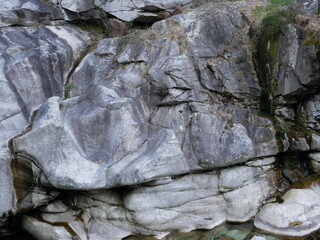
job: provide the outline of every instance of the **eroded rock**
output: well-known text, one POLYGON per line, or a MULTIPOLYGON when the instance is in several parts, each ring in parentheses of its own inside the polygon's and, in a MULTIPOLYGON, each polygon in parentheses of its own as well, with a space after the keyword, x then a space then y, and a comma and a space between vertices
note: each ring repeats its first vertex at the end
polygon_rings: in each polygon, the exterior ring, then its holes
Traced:
MULTIPOLYGON (((207 173, 191 174, 175 178, 169 177, 157 180, 141 186, 122 189, 103 190, 87 192, 81 192, 64 196, 64 201, 69 206, 66 212, 66 205, 58 201, 50 204, 41 210, 37 218, 39 222, 43 221, 52 224, 52 228, 45 226, 49 236, 57 233, 56 222, 67 222, 66 228, 71 229, 82 239, 106 239, 120 239, 133 234, 137 234, 162 236, 173 230, 188 231, 195 229, 210 229, 228 220, 237 221, 245 221, 256 213, 264 200, 274 192, 274 170, 268 171, 255 167, 247 167, 243 170, 239 167, 231 168, 229 172, 219 173, 215 171, 207 173), (246 182, 239 179, 233 179, 237 187, 222 192, 220 188, 226 186, 226 181, 221 179, 232 178, 233 171, 247 173, 246 182), (82 232, 74 226, 81 226, 80 229, 84 229, 87 237, 82 238, 82 232)), ((33 224, 28 216, 24 220, 24 229, 31 232, 36 231, 35 235, 40 234, 40 229, 28 228, 33 224)))
POLYGON ((270 232, 282 235, 293 236, 304 236, 320 228, 319 220, 320 212, 319 202, 320 200, 320 187, 316 184, 312 184, 311 188, 303 189, 291 189, 281 198, 285 201, 282 203, 271 203, 264 206, 256 216, 254 223, 257 228, 270 232))
MULTIPOLYGON (((21 133, 27 126, 32 112, 49 97, 54 96, 62 96, 64 81, 74 65, 74 61, 78 54, 85 49, 90 42, 89 36, 84 32, 76 28, 68 26, 55 27, 51 26, 45 27, 40 25, 39 27, 9 28, 2 28, 0 32, 0 48, 2 49, 0 59, 1 64, 0 73, 0 89, 2 100, 0 106, 0 128, 2 129, 0 135, 0 156, 2 167, 0 173, 2 195, 1 196, 0 215, 14 208, 16 201, 21 200, 16 194, 12 184, 13 178, 11 171, 15 171, 10 160, 8 145, 8 140, 16 135, 21 133)), ((38 203, 42 201, 40 196, 35 198, 38 203)), ((29 178, 34 178, 31 174, 29 178)))

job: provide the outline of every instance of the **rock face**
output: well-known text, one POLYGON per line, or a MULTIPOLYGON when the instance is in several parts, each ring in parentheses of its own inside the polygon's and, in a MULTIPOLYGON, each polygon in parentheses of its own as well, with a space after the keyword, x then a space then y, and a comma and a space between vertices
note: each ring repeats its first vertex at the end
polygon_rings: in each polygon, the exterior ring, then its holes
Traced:
MULTIPOLYGON (((0 48, 2 49, 0 59, 1 65, 0 74, 1 78, 0 85, 1 92, 0 115, 0 127, 2 130, 0 134, 0 156, 2 167, 0 173, 0 184, 2 193, 0 197, 1 201, 0 212, 1 214, 15 207, 14 203, 19 200, 15 194, 12 185, 12 175, 10 167, 10 160, 8 148, 8 140, 16 135, 21 133, 28 124, 32 112, 46 99, 52 96, 62 96, 63 92, 63 85, 74 64, 74 59, 80 52, 86 48, 90 40, 89 36, 78 29, 68 26, 55 27, 51 26, 46 27, 42 26, 41 27, 7 28, 0 29, 0 48)), ((28 177, 32 179, 32 176, 25 176, 27 181, 28 177)))
POLYGON ((200 228, 212 228, 226 221, 247 221, 256 214, 263 201, 276 190, 276 176, 270 160, 263 158, 276 155, 278 150, 272 121, 258 115, 260 87, 256 77, 248 33, 249 29, 241 10, 252 5, 242 2, 234 5, 221 5, 208 9, 201 9, 158 22, 150 30, 122 37, 101 40, 94 50, 85 57, 69 79, 75 87, 71 92, 72 99, 63 100, 57 96, 48 99, 37 112, 31 122, 29 131, 11 141, 14 155, 18 162, 30 161, 35 183, 39 186, 52 186, 58 189, 86 191, 85 196, 77 194, 71 196, 77 202, 76 207, 87 213, 82 216, 85 222, 79 223, 74 217, 76 213, 70 206, 61 213, 41 214, 40 218, 24 217, 23 226, 35 236, 43 239, 43 231, 37 232, 36 222, 40 221, 51 239, 57 237, 71 239, 61 227, 54 227, 55 223, 69 219, 67 229, 72 229, 80 239, 85 231, 93 239, 105 239, 106 234, 111 239, 120 239, 131 234, 161 235, 172 230, 190 230, 200 228), (223 170, 219 169, 247 162, 252 161, 249 166, 236 166, 223 170), (129 188, 124 192, 119 192, 122 187, 129 188), (101 201, 91 204, 101 197, 101 201), (115 212, 112 205, 118 206, 115 212), (210 173, 195 173, 205 171, 210 173))
POLYGON ((255 222, 257 227, 280 234, 304 235, 318 228, 317 202, 306 200, 308 196, 319 198, 318 187, 302 190, 291 190, 285 195, 283 204, 269 203, 259 210, 278 188, 280 174, 274 165, 281 158, 280 151, 308 156, 314 172, 319 171, 319 68, 318 32, 313 28, 319 21, 312 15, 315 11, 315 1, 310 5, 292 5, 301 12, 307 11, 309 15, 297 17, 295 24, 285 25, 278 39, 262 39, 268 48, 255 49, 256 39, 252 38, 253 18, 256 8, 266 8, 267 1, 240 1, 224 3, 212 3, 196 9, 187 9, 200 3, 187 0, 166 1, 78 0, 25 1, 20 0, 4 4, 0 9, 1 18, 0 47, 2 54, 0 58, 1 93, 0 114, 0 158, 4 168, 0 170, 1 205, 0 220, 16 213, 23 214, 22 227, 38 239, 121 239, 133 234, 151 235, 160 237, 172 231, 190 231, 196 229, 210 229, 224 222, 245 222, 257 215, 255 222), (148 23, 157 22, 147 29, 140 29, 122 37, 111 37, 96 41, 96 45, 91 44, 91 37, 97 39, 92 29, 86 32, 64 22, 81 19, 86 20, 111 21, 124 25, 120 20, 148 23), (263 62, 257 57, 260 51, 277 53, 263 62), (283 219, 291 206, 299 206, 287 220, 283 219), (281 209, 273 226, 271 221, 274 209, 281 209), (262 104, 269 104, 269 117, 262 113, 262 104), (267 103, 262 102, 266 90, 270 91, 267 103), (268 66, 268 72, 261 73, 262 66, 268 66), (31 214, 24 213, 36 207, 40 207, 31 214), (271 88, 266 79, 277 83, 271 88), (299 216, 305 210, 311 213, 299 216), (299 195, 305 200, 299 202, 299 195))
POLYGON ((168 177, 149 183, 138 188, 134 187, 123 190, 100 190, 92 192, 84 192, 64 198, 64 204, 60 201, 54 202, 43 208, 37 217, 26 216, 23 222, 24 228, 35 236, 47 239, 51 234, 60 239, 73 239, 71 234, 65 236, 65 228, 70 229, 80 239, 120 239, 133 234, 154 235, 161 236, 170 231, 178 229, 188 231, 195 229, 210 229, 226 221, 246 221, 256 214, 264 199, 274 191, 274 181, 275 173, 270 165, 255 167, 236 167, 218 172, 213 172, 187 175, 182 177, 174 178, 168 177), (66 222, 66 228, 55 227, 57 222, 66 222), (43 228, 34 227, 40 224, 43 228), (251 194, 253 188, 256 194, 251 194), (50 234, 43 235, 45 231, 50 234))
MULTIPOLYGON (((227 32, 220 24, 226 24, 224 20, 219 22, 215 31, 220 33, 216 48, 197 46, 189 50, 188 46, 195 41, 204 41, 211 18, 217 18, 224 15, 223 9, 214 10, 215 15, 198 23, 194 30, 187 19, 205 17, 207 13, 203 10, 175 17, 167 21, 160 22, 153 26, 154 31, 147 33, 152 40, 145 36, 134 35, 118 39, 110 39, 100 42, 97 48, 85 58, 72 77, 75 88, 71 95, 80 95, 64 102, 57 98, 51 98, 42 106, 34 120, 31 131, 14 140, 13 145, 16 157, 31 159, 43 169, 44 178, 57 188, 68 189, 97 189, 139 184, 163 177, 184 174, 191 171, 211 169, 242 163, 253 158, 275 155, 278 151, 275 138, 275 132, 270 121, 257 115, 254 110, 241 105, 241 98, 245 95, 252 96, 253 105, 259 93, 258 81, 252 76, 252 87, 234 89, 240 79, 228 78, 224 76, 215 77, 212 70, 203 67, 220 61, 219 53, 224 51, 223 46, 227 47, 233 35, 237 33, 236 26, 244 30, 245 26, 240 12, 236 12, 236 5, 233 14, 227 21, 236 25, 227 32), (175 27, 179 39, 171 39, 170 24, 175 27), (223 94, 230 94, 231 100, 225 105, 218 103, 224 99, 223 94), (210 91, 213 80, 217 85, 216 92, 210 91), (183 76, 180 71, 186 67, 188 72, 183 76), (210 88, 203 86, 202 82, 207 81, 210 88), (34 145, 36 139, 42 139, 41 143, 34 145), (183 44, 186 48, 181 48, 178 44, 183 44), (201 76, 197 76, 197 72, 202 72, 201 76), (253 93, 250 89, 257 89, 253 93)), ((236 58, 245 58, 248 62, 244 64, 249 73, 254 70, 248 47, 242 41, 241 50, 236 58)), ((226 63, 227 70, 232 72, 230 64, 226 63)))

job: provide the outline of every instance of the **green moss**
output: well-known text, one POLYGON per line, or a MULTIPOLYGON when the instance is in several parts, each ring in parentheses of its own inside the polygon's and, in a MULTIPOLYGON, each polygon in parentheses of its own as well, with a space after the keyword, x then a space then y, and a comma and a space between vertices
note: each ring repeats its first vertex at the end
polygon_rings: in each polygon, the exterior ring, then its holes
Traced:
POLYGON ((274 39, 280 35, 282 29, 288 24, 293 21, 293 11, 289 8, 285 10, 277 10, 267 13, 266 17, 263 18, 260 25, 260 30, 262 35, 266 38, 270 39, 274 39))
POLYGON ((291 129, 291 133, 292 137, 299 138, 303 137, 306 138, 310 138, 312 133, 312 131, 308 128, 299 124, 295 124, 291 129))
POLYGON ((263 16, 264 12, 264 10, 260 7, 256 8, 251 11, 251 13, 255 18, 259 19, 263 16))
POLYGON ((292 3, 292 0, 269 0, 269 3, 273 5, 288 6, 292 3))
POLYGON ((73 83, 69 83, 65 85, 64 94, 64 96, 66 99, 70 97, 70 93, 74 87, 73 83))
POLYGON ((316 46, 314 47, 318 48, 320 47, 319 42, 317 38, 318 37, 311 33, 305 33, 303 37, 303 41, 302 39, 301 43, 307 46, 316 46))
POLYGON ((78 24, 76 25, 82 29, 82 30, 90 32, 101 33, 106 33, 106 29, 98 25, 91 24, 87 23, 80 23, 82 24, 78 24))

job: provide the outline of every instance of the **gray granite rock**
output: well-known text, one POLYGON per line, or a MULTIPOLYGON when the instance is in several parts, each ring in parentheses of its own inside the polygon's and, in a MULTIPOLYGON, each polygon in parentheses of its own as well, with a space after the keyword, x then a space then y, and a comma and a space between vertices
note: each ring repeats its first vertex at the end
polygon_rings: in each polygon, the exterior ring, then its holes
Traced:
POLYGON ((32 234, 32 235, 38 239, 56 240, 57 239, 71 240, 74 239, 72 235, 62 226, 54 226, 50 224, 36 220, 36 219, 29 216, 24 216, 23 219, 23 226, 21 227, 27 227, 32 234))
MULTIPOLYGON (((39 210, 37 216, 23 218, 23 227, 39 239, 121 239, 133 234, 154 235, 159 237, 173 230, 186 231, 197 229, 210 229, 226 221, 239 222, 247 221, 255 215, 264 203, 275 191, 277 175, 273 166, 278 149, 275 130, 272 121, 258 112, 261 90, 257 77, 246 9, 256 7, 254 0, 230 3, 213 4, 155 23, 151 29, 137 31, 126 36, 101 40, 93 50, 84 57, 76 68, 72 70, 75 56, 87 46, 89 39, 85 33, 67 26, 13 29, 3 28, 4 42, 4 69, 2 90, 9 98, 0 105, 4 109, 3 126, 3 160, 5 173, 0 172, 0 187, 4 189, 0 199, 12 199, 11 179, 6 141, 23 130, 29 122, 31 113, 48 98, 31 120, 29 128, 12 141, 12 152, 20 168, 28 164, 27 179, 36 185, 35 191, 23 201, 23 206, 31 209, 45 204, 56 196, 56 192, 44 191, 53 187, 58 191, 63 190, 62 201, 54 201, 39 210), (63 85, 68 82, 74 85, 69 99, 62 99, 63 85), (14 66, 13 70, 7 70, 7 63, 14 66), (22 47, 20 43, 23 36, 26 40, 22 47)), ((300 30, 293 25, 289 25, 280 40, 280 50, 277 60, 279 64, 274 74, 279 80, 279 98, 277 115, 293 121, 295 116, 292 106, 299 102, 288 98, 307 93, 306 89, 317 88, 314 47, 301 45, 300 30)), ((191 1, 86 1, 50 1, 61 8, 68 20, 80 18, 105 18, 102 10, 125 21, 151 22, 163 18, 158 13, 179 10, 179 5, 185 5, 191 1)), ((317 131, 318 117, 318 97, 313 97, 303 106, 309 126, 317 131)), ((310 151, 305 138, 297 139, 291 151, 310 151)), ((263 208, 257 218, 266 222, 268 211, 263 208)), ((1 212, 9 211, 13 207, 7 202, 0 207, 1 212)), ((289 225, 301 225, 291 213, 289 225)), ((310 149, 317 150, 317 141, 314 136, 310 149)), ((310 212, 319 209, 308 206, 302 209, 310 212)))
POLYGON ((277 107, 276 111, 275 109, 275 114, 287 120, 289 120, 294 121, 295 117, 295 113, 293 108, 287 107, 277 107))

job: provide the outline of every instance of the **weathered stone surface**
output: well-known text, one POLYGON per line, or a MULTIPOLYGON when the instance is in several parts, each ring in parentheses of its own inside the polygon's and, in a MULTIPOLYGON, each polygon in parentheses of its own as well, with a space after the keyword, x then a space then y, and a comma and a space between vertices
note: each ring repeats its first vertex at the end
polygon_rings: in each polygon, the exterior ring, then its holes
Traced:
MULTIPOLYGON (((218 103, 224 99, 224 93, 228 92, 238 97, 251 96, 253 102, 259 92, 259 87, 253 71, 252 58, 244 41, 240 40, 242 51, 235 51, 235 59, 230 59, 234 67, 246 65, 241 71, 246 77, 241 80, 250 79, 248 88, 243 88, 237 95, 233 90, 235 85, 242 85, 234 77, 219 79, 222 84, 230 82, 217 94, 201 84, 202 79, 198 74, 200 67, 221 58, 217 55, 225 49, 233 50, 230 45, 233 40, 245 26, 239 10, 247 4, 241 3, 232 7, 222 5, 221 9, 212 9, 216 14, 214 18, 203 9, 156 23, 154 27, 155 31, 132 35, 121 38, 105 39, 82 62, 71 77, 72 82, 76 86, 71 95, 77 97, 64 101, 54 98, 49 99, 37 114, 31 131, 14 140, 14 149, 19 158, 30 158, 43 168, 44 177, 55 187, 66 189, 95 189, 138 184, 167 176, 179 175, 192 171, 228 166, 244 162, 253 158, 275 155, 278 150, 272 124, 268 119, 258 116, 256 112, 237 102, 237 98, 226 104, 218 103), (214 37, 210 34, 215 34, 216 39, 211 48, 201 49, 202 45, 191 45, 203 40, 208 41, 214 37), (202 19, 196 28, 191 28, 191 19, 198 17, 202 19), (212 22, 217 22, 213 32, 206 31, 212 22), (187 46, 193 46, 192 50, 179 46, 181 41, 187 46), (34 145, 36 139, 42 139, 41 143, 34 145), (231 16, 225 16, 225 11, 231 11, 231 16), (229 30, 224 25, 231 23, 229 30), (60 148, 51 148, 54 144, 60 148), (208 53, 215 48, 214 53, 208 53), (252 93, 250 89, 257 89, 252 93), (184 104, 174 108, 178 104, 184 104)), ((202 69, 208 73, 209 69, 202 69)))
POLYGON ((33 218, 29 216, 24 216, 23 219, 23 226, 21 227, 26 227, 26 225, 34 237, 38 239, 54 240, 59 239, 71 240, 74 239, 70 233, 62 226, 54 226, 44 222, 40 222, 33 218))
POLYGON ((60 3, 62 7, 69 10, 73 12, 84 12, 94 8, 95 7, 94 2, 94 0, 85 0, 87 1, 79 0, 61 0, 60 3))
MULTIPOLYGON (((82 240, 81 236, 87 236, 91 239, 120 239, 133 234, 156 235, 160 237, 172 230, 189 231, 199 228, 204 229, 211 229, 227 220, 240 221, 252 217, 262 204, 265 199, 274 191, 274 171, 263 171, 258 167, 236 167, 219 174, 215 171, 210 173, 190 174, 176 178, 165 178, 137 187, 128 188, 124 191, 120 189, 92 191, 73 194, 66 196, 64 201, 70 206, 68 211, 60 201, 54 202, 42 209, 38 219, 39 223, 43 220, 54 225, 59 222, 68 220, 67 229, 71 228, 82 240), (220 188, 228 185, 228 179, 232 179, 234 171, 245 175, 245 180, 240 178, 234 178, 235 187, 222 192, 220 188), (75 225, 85 230, 85 234, 75 227, 75 225), (77 222, 79 218, 83 219, 82 223, 77 222), (267 191, 260 191, 267 188, 267 191)), ((54 234, 57 230, 53 225, 52 229, 46 228, 49 236, 54 234)), ((23 226, 28 232, 30 222, 27 218, 23 226)), ((38 234, 39 230, 33 230, 38 234)))
POLYGON ((320 130, 320 95, 315 95, 315 96, 310 99, 310 100, 306 102, 305 108, 307 120, 308 127, 309 127, 315 130, 320 130))
POLYGON ((279 107, 275 110, 275 114, 287 120, 289 120, 294 121, 295 117, 295 113, 293 108, 287 107, 279 107))
POLYGON ((312 134, 311 137, 311 144, 310 149, 316 151, 320 151, 320 135, 314 134, 312 134))
POLYGON ((320 67, 317 54, 317 43, 316 30, 318 27, 319 23, 313 23, 311 19, 305 20, 313 26, 312 29, 307 23, 307 26, 303 26, 304 22, 301 20, 302 27, 297 27, 290 23, 284 30, 284 35, 280 36, 277 63, 274 70, 274 75, 278 81, 278 93, 285 96, 297 96, 305 94, 318 88, 319 82, 319 71, 320 67), (309 43, 308 40, 310 35, 314 37, 313 43, 309 43))
POLYGON ((255 160, 246 162, 246 165, 252 167, 260 167, 267 166, 272 164, 276 161, 275 157, 270 157, 268 158, 259 159, 255 160))
POLYGON ((311 167, 314 172, 319 173, 320 171, 320 153, 312 153, 310 154, 309 155, 310 159, 310 163, 311 167))
POLYGON ((259 236, 254 236, 249 240, 266 240, 266 238, 259 236))
POLYGON ((173 11, 180 6, 184 6, 192 2, 192 0, 177 0, 171 1, 167 0, 159 2, 160 1, 149 0, 145 1, 141 0, 125 1, 127 0, 115 0, 111 1, 101 0, 95 0, 94 2, 96 6, 97 6, 106 12, 116 17, 121 20, 126 21, 154 22, 161 19, 160 11, 173 11))
POLYGON ((13 208, 16 201, 17 201, 12 184, 13 181, 10 166, 10 160, 9 151, 7 145, 8 140, 18 134, 26 128, 32 111, 45 101, 48 98, 55 95, 62 96, 63 92, 63 85, 66 78, 73 66, 74 60, 80 52, 86 48, 90 40, 87 34, 78 29, 67 26, 56 27, 50 26, 46 27, 43 26, 31 28, 27 27, 23 28, 2 28, 0 32, 0 47, 1 51, 0 60, 1 64, 0 71, 0 89, 1 94, 0 113, 0 156, 2 167, 0 171, 1 187, 2 194, 0 196, 1 203, 0 208, 0 215, 5 212, 13 208))
POLYGON ((299 139, 295 139, 294 138, 293 143, 291 147, 293 151, 301 152, 310 150, 310 148, 305 138, 297 138, 299 139))
MULTIPOLYGON (((100 41, 95 49, 85 56, 75 70, 71 72, 75 55, 87 46, 88 37, 83 33, 70 27, 39 27, 34 30, 23 27, 23 34, 4 28, 6 47, 4 63, 17 64, 13 73, 3 74, 6 83, 8 75, 17 91, 12 90, 12 83, 5 85, 9 101, 3 103, 4 121, 9 120, 4 127, 3 150, 8 139, 20 132, 28 123, 32 111, 50 97, 34 115, 29 128, 12 142, 12 151, 18 165, 28 165, 27 177, 35 186, 37 191, 23 200, 23 207, 30 208, 41 206, 56 196, 54 192, 46 192, 45 188, 63 189, 61 199, 65 200, 53 202, 40 210, 38 216, 24 218, 24 228, 40 239, 121 239, 132 234, 162 235, 172 230, 188 231, 199 228, 209 229, 225 221, 241 222, 247 221, 255 215, 264 202, 276 189, 275 156, 279 151, 272 121, 259 113, 261 91, 256 71, 247 9, 255 8, 256 0, 230 3, 214 4, 155 23, 151 29, 137 31, 124 37, 110 38, 100 41), (74 85, 69 99, 62 99, 63 85, 67 82, 74 85), (26 42, 26 47, 13 44, 9 37, 19 39, 31 35, 31 40, 26 42), (30 78, 30 85, 18 84, 30 78), (34 48, 40 53, 32 60, 34 48), (55 38, 43 39, 52 33, 55 38), (37 228, 37 222, 47 231, 37 228), (23 59, 21 65, 16 59, 23 59)), ((279 101, 274 104, 277 109, 275 113, 286 120, 295 121, 301 113, 295 109, 299 102, 295 97, 307 93, 313 94, 317 89, 317 59, 314 46, 308 46, 301 41, 301 29, 292 24, 287 27, 279 42, 278 64, 274 74, 279 80, 279 101)), ((163 18, 162 11, 170 12, 189 1, 87 1, 51 1, 60 5, 68 20, 106 17, 98 8, 124 20, 151 22, 163 18)), ((299 105, 305 114, 309 126, 317 131, 318 117, 318 98, 314 97, 299 105)), ((300 138, 291 146, 290 151, 310 151, 306 138, 300 138)), ((5 172, 0 187, 9 186, 11 175, 5 172)), ((6 187, 3 199, 12 194, 12 189, 6 187)), ((317 140, 313 139, 311 146, 312 151, 317 149, 317 140)), ((9 172, 9 161, 4 157, 5 169, 9 172)), ((4 204, 3 211, 9 210, 11 205, 4 204)), ((289 225, 301 224, 293 220, 289 225)))
POLYGON ((291 189, 281 198, 285 201, 282 203, 271 203, 264 206, 256 216, 254 223, 257 228, 278 234, 290 236, 304 236, 320 228, 319 220, 320 216, 320 208, 319 204, 320 200, 320 187, 316 184, 312 184, 311 188, 303 189, 291 189))
POLYGON ((302 14, 307 15, 317 14, 319 11, 319 1, 317 0, 305 0, 301 1, 297 0, 294 0, 292 4, 292 6, 295 10, 296 11, 302 14))
POLYGON ((50 4, 44 2, 46 1, 34 0, 30 1, 24 0, 12 0, 8 1, 3 1, 0 7, 0 27, 15 25, 26 26, 37 25, 43 22, 53 21, 56 20, 63 19, 63 16, 59 10, 59 9, 50 4))

